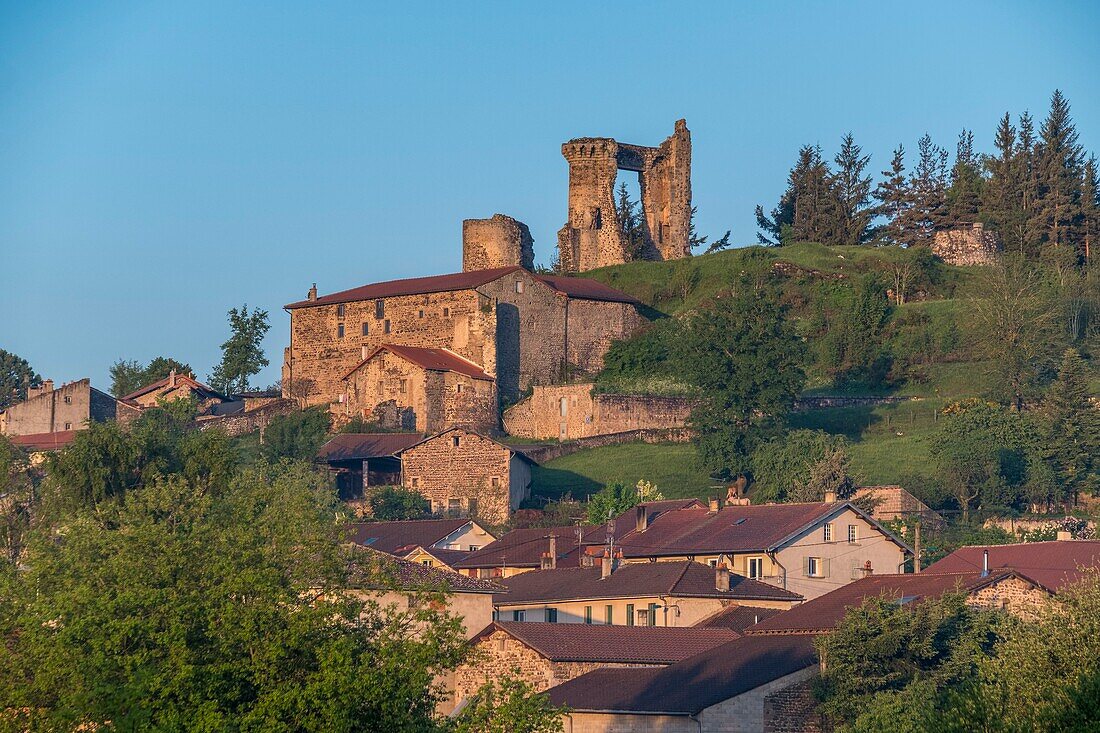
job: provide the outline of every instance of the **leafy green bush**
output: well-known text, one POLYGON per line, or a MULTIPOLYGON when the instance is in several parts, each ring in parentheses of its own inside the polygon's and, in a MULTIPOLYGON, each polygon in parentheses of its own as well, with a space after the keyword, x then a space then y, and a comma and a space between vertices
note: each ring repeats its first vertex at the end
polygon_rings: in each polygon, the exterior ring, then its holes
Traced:
POLYGON ((331 416, 325 406, 317 406, 273 418, 264 432, 264 454, 271 460, 286 458, 302 460, 312 460, 327 438, 331 423, 331 416))
POLYGON ((416 519, 426 516, 430 511, 430 504, 422 495, 415 491, 396 486, 383 486, 372 492, 368 500, 374 519, 381 521, 390 521, 416 519))

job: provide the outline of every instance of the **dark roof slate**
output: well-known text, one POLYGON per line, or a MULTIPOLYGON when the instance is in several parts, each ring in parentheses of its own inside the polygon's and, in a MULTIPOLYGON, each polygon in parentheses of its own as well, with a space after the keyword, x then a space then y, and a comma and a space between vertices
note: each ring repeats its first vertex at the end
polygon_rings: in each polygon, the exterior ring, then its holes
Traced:
POLYGON ((317 456, 320 460, 329 461, 359 460, 373 458, 393 457, 399 452, 423 440, 422 435, 417 433, 346 433, 336 435, 319 449, 317 456))
MULTIPOLYGON (((497 540, 474 552, 457 565, 461 568, 527 567, 540 567, 542 553, 549 551, 549 536, 553 533, 557 538, 556 544, 558 559, 558 567, 575 567, 579 565, 580 553, 577 549, 575 525, 554 527, 526 528, 512 530, 497 540)), ((601 529, 598 527, 582 527, 581 531, 585 533, 601 529)))
POLYGON ((378 590, 434 591, 483 594, 500 592, 500 586, 490 581, 469 577, 452 571, 430 567, 366 547, 358 547, 356 556, 350 561, 349 580, 352 588, 378 590))
POLYGON ((738 605, 730 605, 696 623, 694 628, 713 629, 729 629, 741 634, 748 628, 779 614, 786 613, 784 609, 767 608, 738 605))
POLYGON ((1065 540, 1004 545, 962 547, 927 568, 924 572, 961 572, 981 570, 984 552, 989 551, 989 568, 1013 568, 1051 592, 1056 592, 1081 578, 1080 567, 1100 567, 1100 541, 1065 540))
POLYGON ((716 569, 693 561, 630 563, 621 565, 607 578, 602 578, 602 567, 561 568, 550 570, 537 570, 518 574, 501 581, 509 591, 494 601, 510 604, 516 603, 553 602, 586 599, 621 598, 662 595, 753 600, 798 601, 802 596, 784 589, 731 573, 729 591, 716 590, 716 569))
POLYGON ((403 556, 419 546, 427 549, 469 523, 470 519, 457 518, 453 519, 393 521, 353 523, 348 525, 349 540, 355 544, 395 555, 403 556))
POLYGON ((670 664, 738 638, 738 634, 728 629, 701 629, 693 627, 664 627, 567 624, 535 622, 495 622, 479 633, 472 641, 487 637, 495 631, 501 630, 535 650, 551 661, 652 664, 670 664))
POLYGON ((694 715, 707 708, 818 663, 811 637, 796 636, 791 637, 743 637, 700 653, 664 668, 642 670, 634 669, 597 669, 546 691, 552 703, 576 711, 598 711, 643 714, 694 715))

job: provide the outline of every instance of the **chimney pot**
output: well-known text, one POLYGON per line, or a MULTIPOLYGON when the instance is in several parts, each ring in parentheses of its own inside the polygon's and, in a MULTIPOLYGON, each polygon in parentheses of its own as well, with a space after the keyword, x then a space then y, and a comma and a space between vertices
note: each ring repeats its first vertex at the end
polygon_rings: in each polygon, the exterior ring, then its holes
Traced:
POLYGON ((719 502, 717 498, 709 499, 709 512, 717 512, 719 508, 719 502))
POLYGON ((317 288, 316 283, 313 283, 311 287, 308 292, 307 299, 311 301, 317 300, 317 288))
POLYGON ((177 384, 176 379, 176 371, 174 368, 170 370, 169 379, 169 388, 175 388, 177 384))
POLYGON ((989 574, 989 552, 986 548, 983 552, 982 570, 981 577, 987 577, 989 574))
POLYGON ((717 591, 722 592, 728 592, 730 588, 730 572, 724 561, 719 561, 715 568, 715 586, 717 591))
POLYGON ((54 381, 51 379, 47 379, 42 382, 42 389, 43 393, 53 392, 54 388, 54 381))
POLYGON ((557 551, 556 539, 555 535, 551 535, 549 539, 549 566, 551 570, 556 568, 557 551))
POLYGON ((826 491, 824 495, 824 502, 829 503, 835 503, 837 500, 837 495, 835 491, 826 491))
POLYGON ((605 552, 602 557, 601 574, 601 579, 606 579, 611 576, 613 569, 613 559, 609 553, 605 552))
POLYGON ((636 532, 642 532, 646 530, 648 525, 648 519, 646 507, 643 505, 638 505, 636 508, 636 532))
POLYGON ((1072 533, 1066 530, 1058 530, 1056 536, 1057 541, 1068 541, 1073 540, 1072 533))

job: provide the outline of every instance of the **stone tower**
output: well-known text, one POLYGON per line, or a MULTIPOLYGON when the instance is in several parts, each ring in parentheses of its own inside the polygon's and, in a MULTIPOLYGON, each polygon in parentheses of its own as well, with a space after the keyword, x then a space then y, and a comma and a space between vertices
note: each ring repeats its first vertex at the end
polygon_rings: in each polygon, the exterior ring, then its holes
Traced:
POLYGON ((568 221, 559 232, 559 254, 562 271, 579 272, 634 259, 665 260, 682 258, 690 254, 689 237, 691 210, 691 138, 685 120, 677 120, 673 134, 657 147, 646 147, 622 143, 610 138, 578 138, 562 144, 562 153, 569 165, 568 221), (615 208, 615 182, 619 170, 637 171, 640 184, 644 241, 640 255, 628 253, 615 208))
POLYGON ((479 270, 517 265, 530 270, 534 267, 533 239, 527 226, 514 218, 498 213, 487 219, 468 219, 463 221, 463 271, 479 270))

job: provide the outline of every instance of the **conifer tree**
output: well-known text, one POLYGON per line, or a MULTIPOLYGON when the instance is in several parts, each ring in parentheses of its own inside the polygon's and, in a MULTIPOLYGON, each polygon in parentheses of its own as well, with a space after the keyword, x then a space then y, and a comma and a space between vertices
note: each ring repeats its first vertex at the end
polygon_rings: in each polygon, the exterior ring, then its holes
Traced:
POLYGON ((822 158, 820 146, 806 146, 800 152, 799 164, 792 173, 794 195, 794 216, 791 228, 791 238, 796 241, 820 242, 830 244, 838 242, 837 222, 839 205, 833 176, 827 164, 822 158))
POLYGON ((1081 205, 1082 210, 1081 233, 1084 263, 1087 268, 1090 264, 1100 236, 1100 182, 1098 178, 1097 159, 1092 155, 1085 164, 1083 173, 1081 205))
POLYGON ((1022 178, 1017 158, 1018 154, 1016 128, 1012 125, 1010 115, 1007 111, 999 122, 994 139, 996 153, 985 157, 983 163, 989 176, 982 191, 981 200, 982 216, 993 224, 994 228, 999 232, 1006 250, 1023 253, 1024 221, 1022 215, 1022 178))
POLYGON ((870 161, 871 155, 863 155, 861 147, 855 143, 850 131, 843 139, 841 148, 834 160, 838 168, 834 176, 838 210, 837 233, 837 241, 842 244, 852 245, 863 244, 870 238, 870 226, 875 212, 870 205, 872 178, 864 173, 870 161))
POLYGON ((1042 224, 1037 212, 1040 196, 1039 173, 1037 162, 1037 143, 1034 132, 1034 126, 1030 113, 1025 111, 1020 117, 1019 128, 1019 142, 1016 159, 1017 169, 1021 188, 1020 195, 1020 211, 1021 227, 1020 240, 1023 250, 1029 255, 1037 255, 1042 234, 1042 224))
POLYGON ((960 134, 957 145, 956 160, 951 172, 951 184, 946 194, 950 224, 956 225, 973 223, 978 220, 982 190, 984 183, 978 161, 973 148, 973 132, 964 129, 960 134))
POLYGON ((622 182, 618 190, 616 209, 620 230, 624 237, 624 248, 628 259, 635 259, 641 252, 644 242, 642 221, 638 211, 638 203, 632 199, 626 183, 622 182))
POLYGON ((887 222, 878 229, 878 236, 886 242, 897 245, 907 244, 908 232, 906 225, 908 218, 908 212, 912 204, 912 196, 904 162, 905 151, 902 144, 894 150, 890 169, 882 172, 883 179, 874 190, 874 197, 879 203, 875 213, 886 218, 887 222))
POLYGON ((930 135, 926 134, 918 142, 918 161, 910 180, 912 205, 908 212, 907 227, 910 231, 907 244, 911 245, 930 245, 936 228, 948 223, 946 207, 948 152, 943 148, 934 144, 930 135))
POLYGON ((1038 162, 1039 191, 1041 196, 1037 213, 1043 230, 1042 235, 1045 242, 1056 247, 1069 245, 1081 213, 1082 148, 1078 143, 1078 134, 1070 116, 1070 105, 1058 89, 1052 95, 1050 111, 1041 129, 1038 162))
POLYGON ((1047 448, 1047 460, 1066 493, 1076 498, 1080 492, 1094 493, 1100 490, 1100 413, 1089 402, 1088 367, 1077 351, 1071 348, 1064 352, 1057 378, 1050 388, 1044 400, 1042 413, 1046 423, 1047 433, 1044 443, 1047 448))

